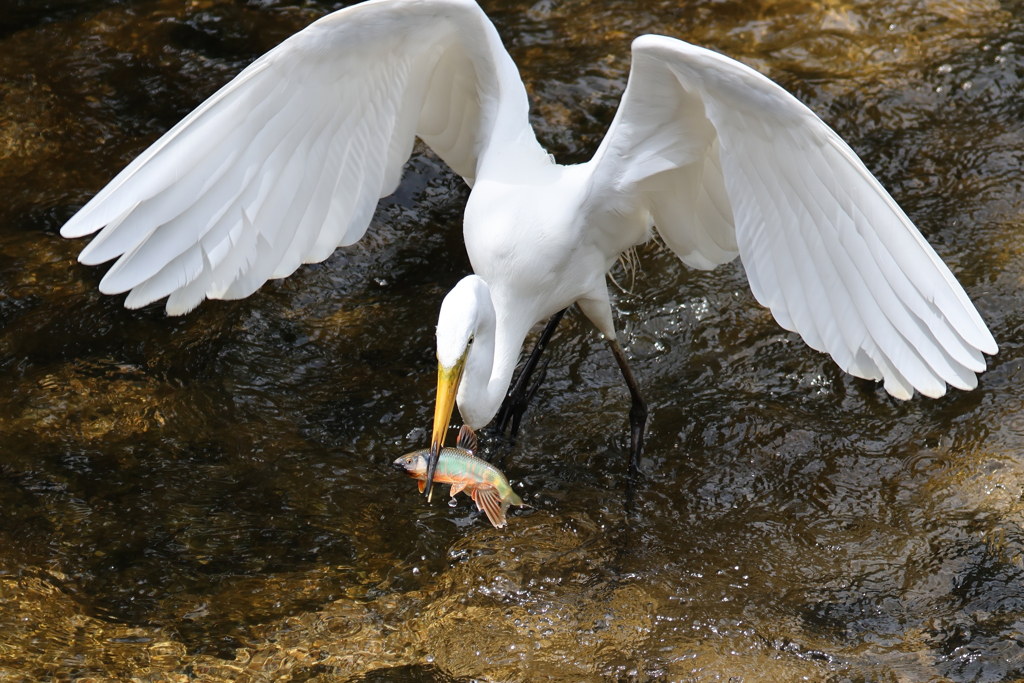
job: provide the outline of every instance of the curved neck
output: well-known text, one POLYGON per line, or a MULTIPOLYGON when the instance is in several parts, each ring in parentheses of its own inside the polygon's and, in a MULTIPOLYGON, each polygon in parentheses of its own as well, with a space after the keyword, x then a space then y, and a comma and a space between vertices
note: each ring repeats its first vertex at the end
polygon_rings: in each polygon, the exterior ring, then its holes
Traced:
POLYGON ((478 292, 478 314, 474 330, 474 341, 469 351, 464 372, 457 396, 457 403, 464 422, 475 430, 483 427, 495 416, 504 399, 511 381, 528 328, 522 329, 504 315, 504 311, 497 311, 488 290, 481 288, 478 292))

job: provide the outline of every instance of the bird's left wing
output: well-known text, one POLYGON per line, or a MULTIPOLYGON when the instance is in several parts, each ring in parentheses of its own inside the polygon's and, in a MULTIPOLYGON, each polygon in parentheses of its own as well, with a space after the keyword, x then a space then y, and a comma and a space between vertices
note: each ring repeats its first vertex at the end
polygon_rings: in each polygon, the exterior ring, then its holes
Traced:
POLYGON ((900 208, 843 140, 803 104, 761 74, 717 53, 666 37, 644 36, 633 42, 633 61, 628 84, 612 126, 593 160, 589 212, 624 214, 646 208, 667 244, 689 265, 705 269, 741 256, 753 293, 784 328, 798 332, 811 347, 829 353, 844 370, 859 377, 882 380, 889 394, 909 399, 915 389, 928 396, 942 396, 947 384, 970 390, 986 366, 982 353, 995 354, 997 344, 958 282, 900 208))
POLYGON ((167 296, 167 313, 183 314, 206 298, 242 298, 271 278, 286 277, 302 263, 322 261, 338 246, 354 243, 364 234, 379 198, 395 191, 417 135, 471 185, 484 158, 514 142, 529 153, 544 155, 528 123, 526 90, 492 23, 472 0, 373 0, 324 17, 261 57, 148 148, 77 213, 61 230, 65 237, 79 237, 105 228, 79 256, 82 263, 97 264, 120 257, 101 282, 100 290, 111 294, 131 290, 124 305, 133 309, 167 296))

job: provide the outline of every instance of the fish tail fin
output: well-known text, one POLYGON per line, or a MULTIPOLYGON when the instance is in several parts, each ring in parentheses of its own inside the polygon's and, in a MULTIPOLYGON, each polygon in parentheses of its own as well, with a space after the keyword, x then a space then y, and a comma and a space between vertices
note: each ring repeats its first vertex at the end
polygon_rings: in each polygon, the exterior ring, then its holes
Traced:
POLYGON ((513 491, 509 490, 506 495, 506 496, 500 499, 501 505, 501 511, 503 519, 506 516, 508 508, 512 505, 520 507, 532 507, 523 502, 521 498, 513 491))

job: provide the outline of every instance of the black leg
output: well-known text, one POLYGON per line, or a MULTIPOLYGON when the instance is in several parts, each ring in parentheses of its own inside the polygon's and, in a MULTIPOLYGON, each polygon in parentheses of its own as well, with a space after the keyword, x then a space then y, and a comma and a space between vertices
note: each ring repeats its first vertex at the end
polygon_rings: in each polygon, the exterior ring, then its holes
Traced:
POLYGON ((624 353, 616 340, 612 339, 610 343, 613 353, 623 375, 632 397, 632 405, 629 413, 631 430, 631 442, 629 466, 629 476, 632 480, 638 473, 638 464, 641 453, 642 455, 644 430, 648 411, 646 402, 640 392, 639 387, 630 369, 624 353))
POLYGON ((532 385, 529 384, 531 376, 536 369, 542 354, 559 323, 567 309, 563 309, 557 313, 549 320, 519 376, 510 388, 495 419, 495 425, 492 433, 502 435, 511 420, 510 440, 515 437, 523 414, 529 402, 535 394, 546 374, 547 362, 542 366, 537 379, 532 385))

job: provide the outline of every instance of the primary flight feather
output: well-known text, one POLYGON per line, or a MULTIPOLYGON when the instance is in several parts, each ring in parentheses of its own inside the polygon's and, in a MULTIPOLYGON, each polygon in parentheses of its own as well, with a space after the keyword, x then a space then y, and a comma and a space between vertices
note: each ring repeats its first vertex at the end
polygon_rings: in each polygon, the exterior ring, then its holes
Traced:
POLYGON ((206 298, 236 299, 358 240, 365 233, 379 198, 395 191, 417 136, 472 186, 464 220, 465 241, 474 270, 444 300, 437 327, 439 378, 428 492, 436 458, 456 399, 465 422, 477 430, 493 418, 504 398, 530 327, 576 302, 609 341, 633 395, 631 465, 636 467, 647 409, 616 339, 605 274, 623 252, 649 239, 654 228, 685 263, 705 270, 740 256, 757 301, 770 308, 777 321, 856 376, 877 380, 895 397, 942 396, 948 385, 971 390, 997 344, 957 280, 853 151, 816 115, 772 81, 732 59, 669 37, 643 36, 633 42, 631 74, 614 121, 591 162, 559 166, 538 143, 529 122, 526 90, 491 21, 471 0, 373 0, 325 16, 257 60, 134 160, 62 228, 66 238, 101 232, 79 255, 86 265, 118 259, 99 285, 106 294, 129 292, 124 305, 134 309, 165 297, 168 314, 184 314, 206 298))

